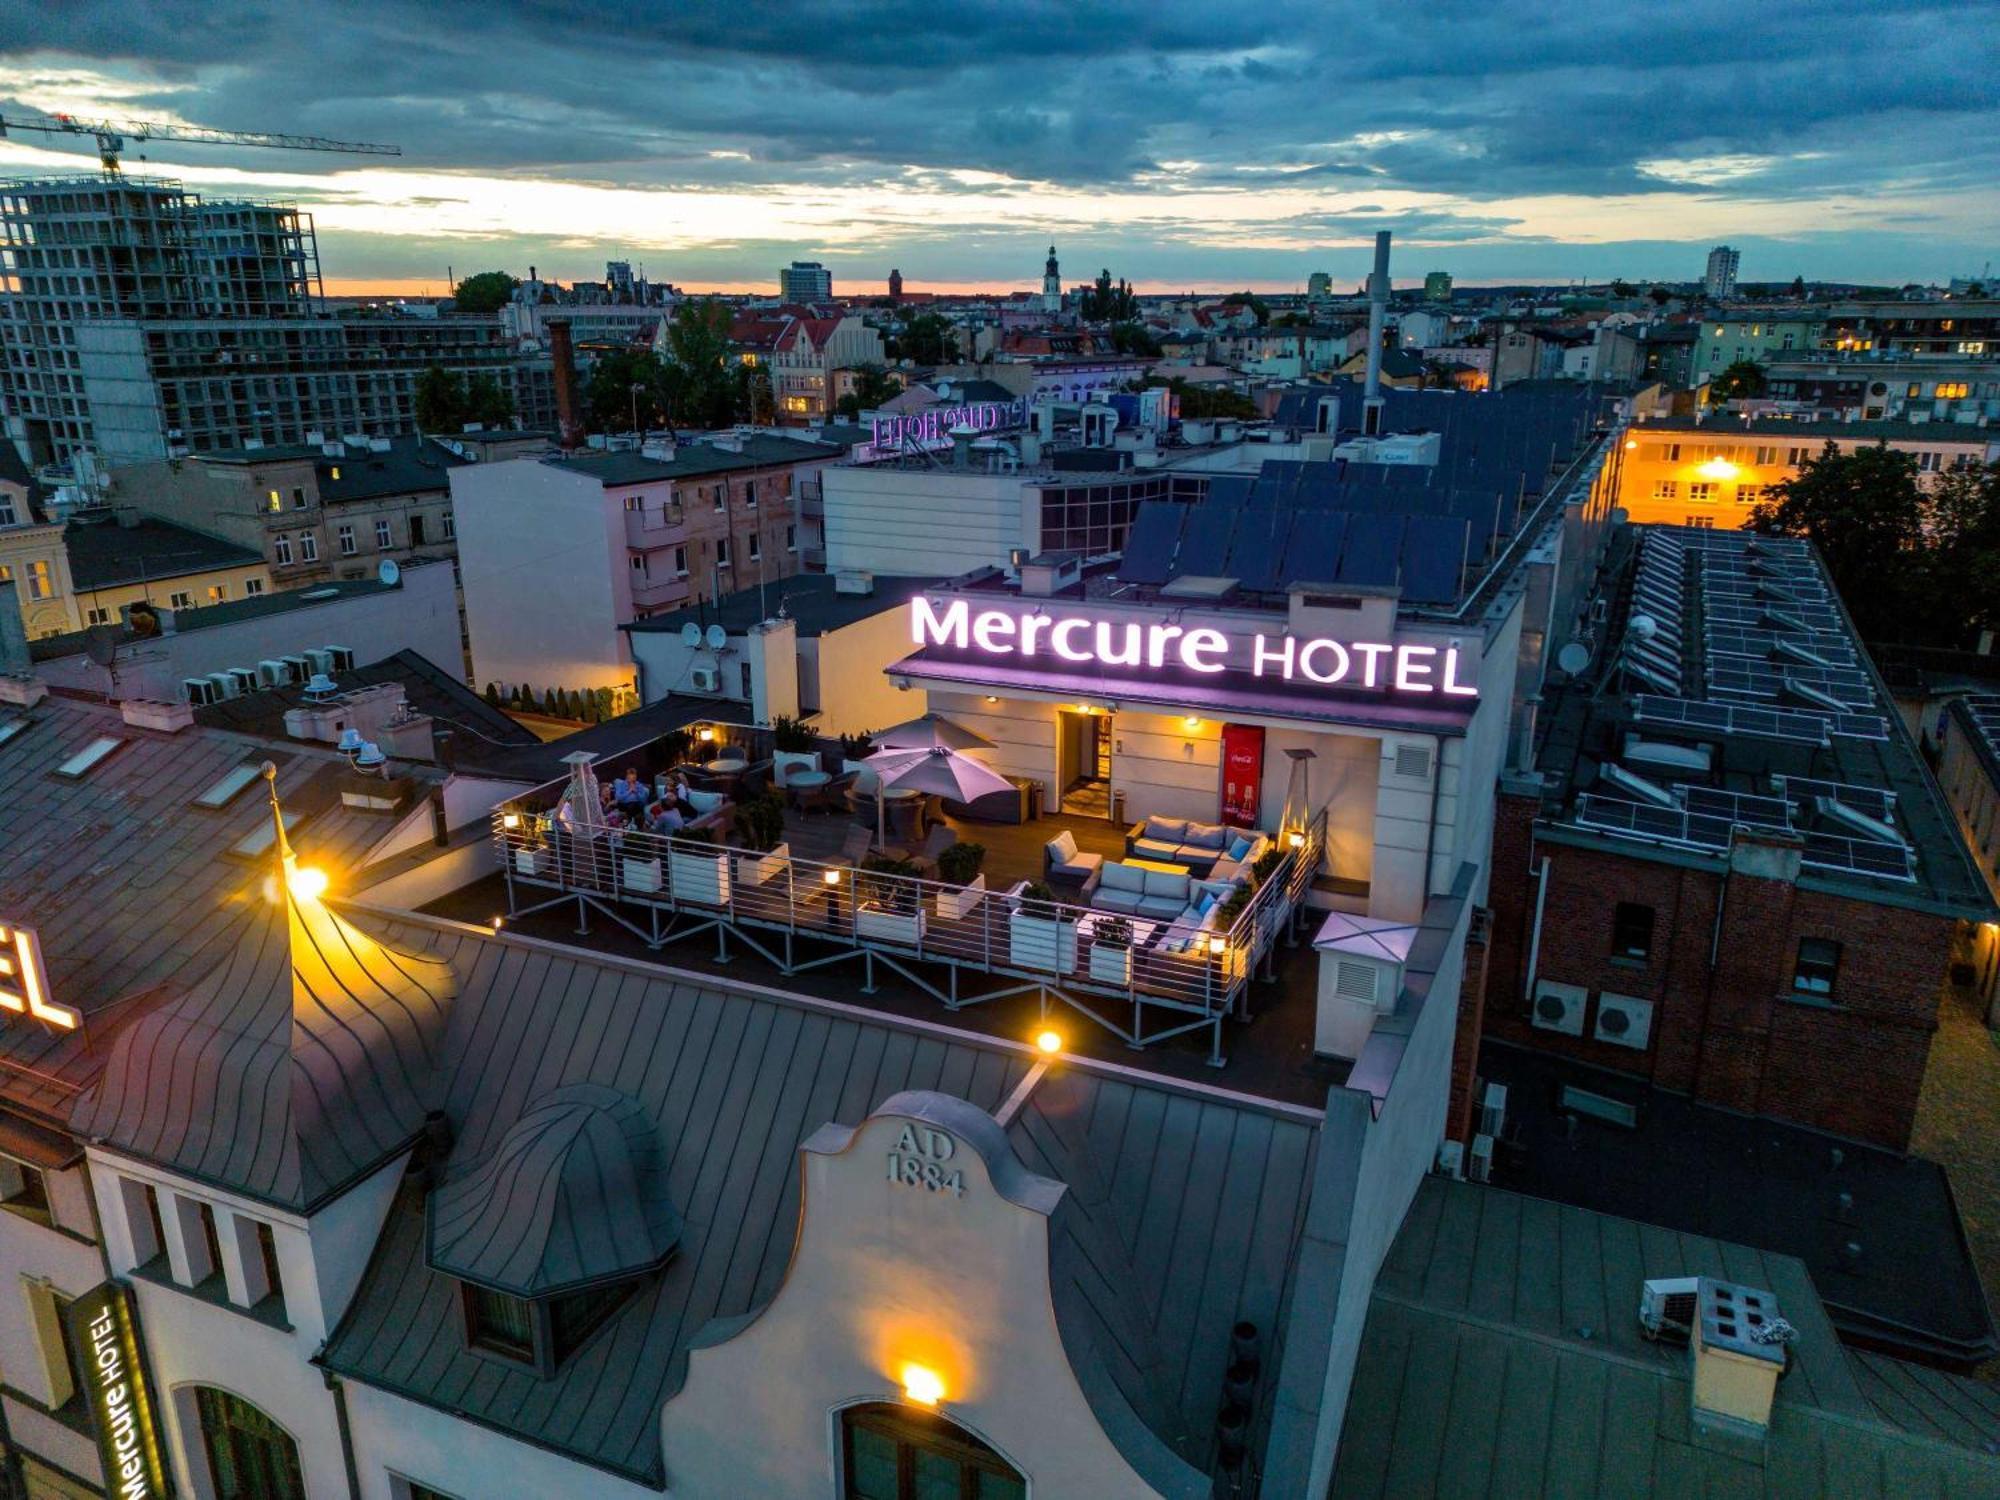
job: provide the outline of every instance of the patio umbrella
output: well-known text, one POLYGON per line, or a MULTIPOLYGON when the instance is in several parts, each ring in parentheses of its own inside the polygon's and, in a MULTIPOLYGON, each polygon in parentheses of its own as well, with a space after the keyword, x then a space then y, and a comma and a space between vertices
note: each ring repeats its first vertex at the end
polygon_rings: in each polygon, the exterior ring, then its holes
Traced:
POLYGON ((979 735, 936 713, 927 714, 879 733, 874 737, 880 750, 929 750, 941 748, 959 750, 992 748, 992 742, 979 735))
POLYGON ((886 844, 885 794, 889 790, 905 790, 941 796, 963 802, 991 793, 1012 791, 1012 784, 999 774, 949 746, 941 745, 926 749, 878 751, 864 762, 877 773, 877 846, 886 844))

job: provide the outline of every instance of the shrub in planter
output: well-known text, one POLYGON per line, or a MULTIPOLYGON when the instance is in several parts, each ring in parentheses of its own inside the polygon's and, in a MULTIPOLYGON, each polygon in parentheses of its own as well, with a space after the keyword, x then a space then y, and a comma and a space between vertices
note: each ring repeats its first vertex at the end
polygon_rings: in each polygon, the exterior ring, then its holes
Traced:
POLYGON ((808 725, 796 717, 782 715, 772 718, 771 727, 773 745, 776 750, 788 752, 811 752, 816 748, 817 737, 808 725))
POLYGON ((1274 844, 1251 866, 1252 887, 1260 887, 1283 859, 1287 851, 1274 844))
POLYGON ((947 847, 937 858, 940 879, 950 885, 962 887, 969 884, 979 874, 986 852, 985 846, 976 842, 958 842, 947 847))
POLYGON ((1133 926, 1125 916, 1114 916, 1097 921, 1092 930, 1093 942, 1098 946, 1117 949, 1126 949, 1130 947, 1133 936, 1133 926))
POLYGON ((872 734, 866 731, 849 734, 844 734, 839 737, 840 750, 844 760, 857 761, 864 759, 875 750, 872 734))
POLYGON ((910 859, 871 854, 862 862, 856 882, 857 895, 864 903, 871 902, 886 912, 905 912, 917 910, 920 890, 913 880, 919 868, 910 859))
POLYGON ((762 852, 769 852, 784 838, 784 805, 777 796, 767 793, 744 803, 737 808, 734 820, 737 836, 744 846, 762 852))
POLYGON ((1050 921, 1056 920, 1063 914, 1053 890, 1046 882, 1036 881, 1029 884, 1022 890, 1020 898, 1020 915, 1034 919, 1050 921))
POLYGON ((685 827, 673 832, 669 837, 676 843, 691 845, 712 845, 717 842, 713 830, 707 827, 685 827))
POLYGON ((1238 886, 1227 899, 1222 902, 1217 912, 1213 927, 1213 931, 1226 933, 1234 924, 1251 899, 1253 890, 1248 886, 1238 886))

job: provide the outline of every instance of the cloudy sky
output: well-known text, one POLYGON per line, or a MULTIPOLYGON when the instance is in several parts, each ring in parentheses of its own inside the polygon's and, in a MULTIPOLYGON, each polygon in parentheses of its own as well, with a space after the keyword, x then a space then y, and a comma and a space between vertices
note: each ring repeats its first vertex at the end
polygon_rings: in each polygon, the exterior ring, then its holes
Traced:
MULTIPOLYGON (((1312 269, 1358 283, 1375 229, 1396 231, 1398 282, 1446 268, 1465 281, 1695 277, 1711 243, 1739 245, 1745 279, 1900 281, 1972 273, 2000 250, 2000 0, 1809 0, 1544 3, 1456 0, 1219 4, 1211 0, 1014 0, 1006 5, 859 0, 604 5, 600 0, 200 0, 0 0, 0 114, 36 109, 397 143, 400 159, 147 144, 128 153, 127 170, 177 175, 206 192, 295 197, 315 214, 330 289, 443 290, 447 267, 598 277, 611 257, 687 287, 771 288, 777 265, 796 256, 828 262, 839 288, 879 283, 895 265, 911 287, 1032 285, 1051 239, 1072 282, 1108 266, 1144 288, 1298 288, 1312 269)), ((0 174, 89 165, 65 143, 20 133, 0 142, 0 174)))

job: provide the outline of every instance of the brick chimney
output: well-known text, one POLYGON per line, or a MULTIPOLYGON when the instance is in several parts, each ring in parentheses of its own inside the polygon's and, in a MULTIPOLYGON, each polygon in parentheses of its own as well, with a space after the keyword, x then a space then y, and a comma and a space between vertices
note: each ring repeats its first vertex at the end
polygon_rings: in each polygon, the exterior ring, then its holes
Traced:
POLYGON ((584 428, 578 403, 577 380, 570 320, 566 318, 550 318, 545 323, 552 353, 554 390, 558 414, 560 447, 566 451, 576 448, 583 442, 584 428))

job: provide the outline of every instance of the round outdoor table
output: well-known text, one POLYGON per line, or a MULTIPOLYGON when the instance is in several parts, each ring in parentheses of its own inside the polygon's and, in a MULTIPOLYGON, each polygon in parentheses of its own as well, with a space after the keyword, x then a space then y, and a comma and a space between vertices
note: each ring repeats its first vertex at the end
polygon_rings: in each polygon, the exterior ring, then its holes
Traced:
POLYGON ((831 773, 823 770, 800 769, 792 772, 787 781, 787 789, 795 806, 802 807, 807 798, 825 788, 832 779, 831 773))
POLYGON ((717 757, 706 763, 706 769, 720 774, 740 773, 746 768, 747 762, 744 757, 736 755, 726 755, 717 757))
POLYGON ((891 837, 914 839, 920 836, 924 793, 911 788, 890 788, 881 793, 891 837))

